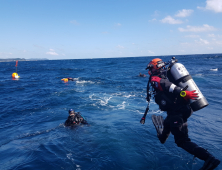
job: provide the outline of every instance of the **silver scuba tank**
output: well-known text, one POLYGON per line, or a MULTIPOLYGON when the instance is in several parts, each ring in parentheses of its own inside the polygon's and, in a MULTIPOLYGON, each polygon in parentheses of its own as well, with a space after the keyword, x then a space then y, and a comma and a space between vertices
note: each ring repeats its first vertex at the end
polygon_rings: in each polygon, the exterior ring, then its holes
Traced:
POLYGON ((167 72, 167 76, 169 80, 178 86, 184 88, 187 86, 188 86, 187 90, 190 91, 196 90, 197 94, 198 92, 198 96, 197 100, 191 100, 190 98, 190 105, 193 111, 197 111, 207 106, 208 104, 207 100, 206 99, 201 92, 192 78, 187 70, 184 66, 183 64, 174 62, 169 66, 169 70, 167 72))

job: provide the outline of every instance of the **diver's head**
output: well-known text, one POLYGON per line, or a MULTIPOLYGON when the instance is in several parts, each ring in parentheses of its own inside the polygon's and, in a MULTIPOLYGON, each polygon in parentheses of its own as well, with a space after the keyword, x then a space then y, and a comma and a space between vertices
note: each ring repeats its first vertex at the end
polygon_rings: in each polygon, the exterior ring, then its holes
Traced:
POLYGON ((72 109, 69 109, 69 114, 72 114, 76 112, 72 109))
POLYGON ((148 75, 155 74, 153 75, 158 74, 159 74, 162 68, 165 64, 161 59, 157 58, 156 58, 152 60, 151 60, 149 64, 147 66, 146 70, 149 69, 148 73, 150 74, 148 75))

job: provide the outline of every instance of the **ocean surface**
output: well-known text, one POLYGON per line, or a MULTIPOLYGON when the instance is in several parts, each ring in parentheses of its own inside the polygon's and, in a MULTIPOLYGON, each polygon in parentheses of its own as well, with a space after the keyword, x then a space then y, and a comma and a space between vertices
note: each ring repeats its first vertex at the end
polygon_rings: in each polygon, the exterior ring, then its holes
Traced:
MULTIPOLYGON (((88 59, 62 60, 28 61, 18 61, 18 73, 20 77, 18 80, 12 80, 11 74, 16 71, 15 62, 0 62, 0 170, 28 170, 32 169, 41 170, 143 170, 198 170, 205 162, 196 158, 175 145, 172 133, 165 144, 161 144, 157 138, 156 131, 151 120, 151 114, 159 114, 166 118, 166 113, 158 110, 157 106, 152 99, 145 125, 140 124, 140 120, 143 115, 147 105, 146 99, 146 89, 148 77, 138 77, 140 72, 148 75, 145 69, 150 60, 158 57, 134 57, 130 58, 88 59), (82 114, 90 125, 82 125, 70 128, 64 126, 70 107, 82 114), (72 77, 76 81, 62 82, 61 78, 72 77)), ((179 62, 185 66, 203 94, 209 102, 209 106, 196 112, 188 119, 189 135, 192 141, 205 148, 222 162, 222 54, 212 54, 210 55, 194 55, 176 56, 179 62)), ((171 60, 172 56, 160 57, 165 61, 171 60)), ((222 163, 215 169, 222 170, 222 163)))

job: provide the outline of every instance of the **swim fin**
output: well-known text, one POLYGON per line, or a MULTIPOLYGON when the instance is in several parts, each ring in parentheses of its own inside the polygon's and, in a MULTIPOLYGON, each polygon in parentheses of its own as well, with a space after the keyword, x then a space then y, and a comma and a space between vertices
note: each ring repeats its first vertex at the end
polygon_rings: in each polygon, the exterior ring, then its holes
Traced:
POLYGON ((158 138, 160 134, 161 135, 164 127, 164 123, 163 125, 164 121, 163 117, 159 115, 160 116, 152 115, 152 120, 157 132, 157 134, 158 138))
POLYGON ((220 164, 220 160, 219 160, 212 156, 209 156, 209 157, 205 162, 203 166, 200 170, 213 170, 220 164))

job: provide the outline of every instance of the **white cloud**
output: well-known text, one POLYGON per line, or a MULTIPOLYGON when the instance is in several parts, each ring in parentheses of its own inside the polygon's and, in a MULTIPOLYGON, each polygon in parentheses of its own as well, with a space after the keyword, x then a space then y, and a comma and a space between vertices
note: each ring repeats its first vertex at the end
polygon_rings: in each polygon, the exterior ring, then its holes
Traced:
POLYGON ((70 20, 70 23, 76 25, 80 25, 76 20, 72 20, 71 22, 70 20))
POLYGON ((0 55, 4 55, 7 54, 12 55, 11 51, 10 53, 8 53, 0 52, 0 55))
POLYGON ((187 9, 189 10, 184 9, 179 11, 178 12, 175 16, 178 17, 185 17, 190 16, 193 12, 193 10, 187 9))
POLYGON ((207 0, 206 3, 207 3, 206 8, 208 10, 212 10, 217 13, 222 12, 222 0, 207 0))
POLYGON ((160 15, 160 11, 156 10, 152 16, 154 17, 158 17, 160 15))
POLYGON ((199 35, 187 35, 184 37, 193 38, 199 38, 199 35))
POLYGON ((148 49, 148 53, 155 54, 155 53, 149 50, 148 49))
POLYGON ((206 3, 206 7, 199 7, 199 6, 196 8, 201 9, 211 10, 217 13, 222 12, 222 1, 220 0, 207 0, 206 3))
POLYGON ((120 45, 118 45, 117 48, 123 49, 124 47, 120 45))
POLYGON ((222 45, 222 41, 216 41, 215 43, 218 45, 222 45))
POLYGON ((149 22, 153 22, 158 20, 155 18, 151 19, 153 20, 149 20, 149 22))
POLYGON ((206 8, 202 7, 197 6, 197 9, 206 10, 204 9, 206 8))
POLYGON ((114 25, 119 27, 123 25, 119 23, 118 23, 117 23, 114 25))
POLYGON ((179 43, 183 46, 187 46, 191 45, 187 42, 179 43))
POLYGON ((208 37, 215 37, 215 35, 213 34, 208 34, 208 37))
POLYGON ((13 56, 13 53, 9 52, 10 53, 0 52, 0 57, 4 58, 11 57, 12 54, 13 56))
POLYGON ((200 38, 199 40, 198 40, 193 41, 198 45, 209 45, 209 42, 206 40, 200 38))
POLYGON ((181 32, 203 32, 210 31, 214 31, 217 29, 212 26, 210 26, 206 24, 202 25, 204 26, 191 26, 189 25, 185 28, 179 28, 177 29, 181 32))
POLYGON ((200 38, 200 42, 207 45, 208 44, 210 43, 206 40, 200 38))
POLYGON ((52 49, 51 48, 49 52, 46 52, 46 54, 51 55, 59 55, 52 49))
POLYGON ((53 55, 59 55, 55 52, 46 52, 46 54, 53 55))
POLYGON ((171 17, 172 16, 168 16, 163 19, 159 21, 163 22, 161 23, 175 24, 179 24, 184 23, 180 20, 177 20, 171 17))

